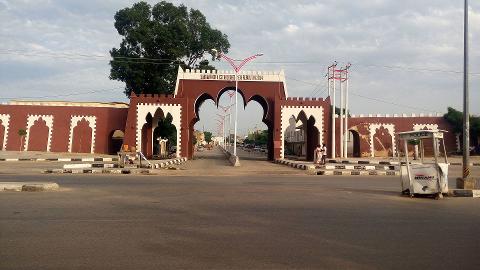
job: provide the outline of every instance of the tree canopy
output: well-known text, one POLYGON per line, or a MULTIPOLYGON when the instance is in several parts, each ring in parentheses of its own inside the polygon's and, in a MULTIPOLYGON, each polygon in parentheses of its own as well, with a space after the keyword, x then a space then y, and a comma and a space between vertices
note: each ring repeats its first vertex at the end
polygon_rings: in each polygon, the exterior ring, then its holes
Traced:
MULTIPOLYGON (((446 114, 444 114, 444 119, 446 119, 453 127, 453 132, 463 134, 463 112, 455 110, 454 108, 448 107, 448 110, 446 114)), ((470 122, 470 135, 471 143, 476 146, 479 142, 478 143, 478 138, 480 135, 480 117, 471 115, 469 120, 470 122)))
POLYGON ((210 143, 212 140, 212 133, 207 131, 204 132, 205 141, 208 143, 210 143))
POLYGON ((153 94, 158 93, 172 93, 175 85, 178 66, 185 68, 214 69, 203 56, 210 54, 212 60, 218 60, 219 56, 213 53, 213 49, 226 54, 230 46, 227 36, 220 31, 211 27, 206 18, 199 10, 189 9, 183 5, 176 6, 166 1, 162 1, 152 6, 143 1, 133 4, 132 7, 119 10, 115 15, 115 27, 119 34, 123 37, 119 48, 112 48, 110 55, 114 59, 110 61, 110 79, 126 82, 125 93, 128 97, 133 92, 138 94, 143 93, 153 94))

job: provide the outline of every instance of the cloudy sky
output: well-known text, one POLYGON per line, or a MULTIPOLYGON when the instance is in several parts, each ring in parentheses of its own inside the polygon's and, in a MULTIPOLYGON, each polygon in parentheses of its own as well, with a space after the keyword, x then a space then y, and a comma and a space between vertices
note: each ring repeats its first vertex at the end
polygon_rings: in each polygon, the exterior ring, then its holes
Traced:
MULTIPOLYGON (((463 0, 354 0, 292 1, 185 0, 172 2, 198 9, 204 13, 211 25, 228 35, 231 45, 229 56, 240 58, 261 51, 264 56, 246 67, 250 70, 285 70, 290 96, 326 97, 326 67, 336 60, 341 66, 351 61, 350 99, 352 114, 444 112, 448 106, 462 109, 463 0)), ((107 0, 99 1, 55 0, 15 1, 0 0, 0 102, 17 99, 89 101, 128 101, 122 93, 123 83, 109 80, 108 50, 119 45, 120 38, 113 26, 113 16, 118 9, 131 6, 135 1, 107 0)), ((470 1, 471 53, 471 112, 480 115, 480 1, 470 1)), ((256 126, 261 129, 261 112, 259 105, 252 103, 247 106, 247 111, 239 113, 241 133, 256 126)), ((199 122, 196 128, 214 129, 215 123, 211 119, 215 114, 213 104, 207 103, 201 108, 201 118, 211 120, 199 122)), ((216 63, 217 69, 229 69, 225 63, 216 63)))

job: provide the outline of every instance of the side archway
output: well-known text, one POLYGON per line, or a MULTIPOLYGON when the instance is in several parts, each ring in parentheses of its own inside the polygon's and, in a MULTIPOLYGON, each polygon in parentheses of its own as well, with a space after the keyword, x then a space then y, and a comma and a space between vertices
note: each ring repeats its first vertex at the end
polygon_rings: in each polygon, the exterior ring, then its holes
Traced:
POLYGON ((49 138, 49 128, 47 125, 45 119, 44 121, 41 117, 37 120, 36 120, 30 128, 28 132, 29 134, 29 138, 27 142, 26 149, 28 151, 46 151, 48 150, 49 138))

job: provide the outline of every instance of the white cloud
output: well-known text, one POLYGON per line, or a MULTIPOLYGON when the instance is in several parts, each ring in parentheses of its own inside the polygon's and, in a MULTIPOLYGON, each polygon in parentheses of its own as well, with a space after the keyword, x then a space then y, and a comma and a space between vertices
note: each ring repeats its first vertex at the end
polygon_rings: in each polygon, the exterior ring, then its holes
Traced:
POLYGON ((293 24, 289 24, 285 29, 286 32, 291 33, 297 32, 299 29, 299 27, 298 26, 293 24))

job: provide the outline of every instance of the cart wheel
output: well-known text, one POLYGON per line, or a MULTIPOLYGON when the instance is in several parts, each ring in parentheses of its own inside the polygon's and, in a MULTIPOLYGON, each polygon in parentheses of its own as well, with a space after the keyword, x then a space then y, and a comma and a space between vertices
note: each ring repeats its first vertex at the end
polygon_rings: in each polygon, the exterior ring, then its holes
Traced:
POLYGON ((414 194, 412 193, 408 195, 411 197, 409 198, 414 198, 414 194))
POLYGON ((437 193, 435 197, 435 200, 438 200, 443 198, 443 197, 442 193, 437 193))

